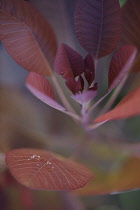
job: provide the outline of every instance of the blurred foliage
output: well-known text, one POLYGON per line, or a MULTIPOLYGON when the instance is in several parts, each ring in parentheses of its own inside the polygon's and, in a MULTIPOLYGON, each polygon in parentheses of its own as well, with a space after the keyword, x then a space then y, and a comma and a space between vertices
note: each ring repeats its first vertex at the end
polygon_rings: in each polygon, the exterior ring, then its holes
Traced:
POLYGON ((127 0, 119 0, 121 7, 124 5, 127 0))

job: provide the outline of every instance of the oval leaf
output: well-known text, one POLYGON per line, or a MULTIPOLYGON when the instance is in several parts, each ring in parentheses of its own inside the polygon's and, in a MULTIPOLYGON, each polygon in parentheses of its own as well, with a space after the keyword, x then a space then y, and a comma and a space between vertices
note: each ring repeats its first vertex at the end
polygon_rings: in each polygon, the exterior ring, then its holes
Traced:
POLYGON ((96 123, 118 119, 127 118, 132 116, 139 115, 140 113, 140 87, 138 87, 126 95, 118 104, 115 108, 103 115, 102 115, 95 120, 96 123))
POLYGON ((137 51, 135 47, 131 45, 126 45, 119 48, 113 56, 110 64, 108 76, 108 80, 109 86, 108 91, 110 91, 118 85, 118 84, 123 78, 128 71, 129 71, 136 56, 137 51))
POLYGON ((27 87, 31 92, 34 95, 39 99, 50 106, 61 111, 67 110, 65 108, 58 103, 56 102, 52 86, 51 85, 47 79, 46 79, 42 76, 34 72, 30 72, 32 73, 29 73, 26 79, 26 85, 27 87))
POLYGON ((30 149, 15 149, 17 150, 9 151, 6 155, 6 162, 13 176, 15 177, 18 182, 24 185, 33 189, 59 190, 74 190, 85 186, 93 177, 91 172, 84 166, 68 159, 63 158, 59 156, 42 150, 30 149))
POLYGON ((33 71, 39 73, 43 75, 50 75, 51 73, 48 62, 52 65, 53 61, 56 51, 57 45, 55 35, 53 30, 49 24, 29 2, 12 0, 2 0, 0 3, 0 37, 5 48, 9 54, 15 61, 17 63, 24 68, 29 71, 33 71))
POLYGON ((54 67, 56 72, 60 75, 66 80, 72 78, 74 78, 82 74, 84 70, 84 61, 81 55, 67 45, 62 43, 58 49, 55 60, 54 67))
POLYGON ((117 0, 84 0, 78 0, 75 12, 75 24, 76 34, 78 39, 80 43, 88 52, 92 52, 95 58, 99 58, 111 53, 116 46, 119 40, 120 36, 121 27, 120 14, 120 8, 119 1, 117 0))

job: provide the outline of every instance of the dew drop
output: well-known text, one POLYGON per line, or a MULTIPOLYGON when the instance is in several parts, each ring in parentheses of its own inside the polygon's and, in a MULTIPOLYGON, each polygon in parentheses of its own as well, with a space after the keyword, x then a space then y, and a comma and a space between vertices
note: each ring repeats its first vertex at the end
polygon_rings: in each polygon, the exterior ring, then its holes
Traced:
POLYGON ((46 161, 48 162, 45 164, 50 165, 52 164, 50 161, 46 161))

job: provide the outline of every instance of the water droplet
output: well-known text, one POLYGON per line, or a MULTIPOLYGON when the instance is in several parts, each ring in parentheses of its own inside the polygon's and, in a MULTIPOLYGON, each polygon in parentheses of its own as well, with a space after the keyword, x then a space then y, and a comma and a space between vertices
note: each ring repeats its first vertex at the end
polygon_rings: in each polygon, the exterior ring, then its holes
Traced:
POLYGON ((54 169, 54 166, 52 166, 52 169, 54 169))
POLYGON ((46 161, 48 162, 45 164, 50 165, 52 164, 50 161, 46 161))

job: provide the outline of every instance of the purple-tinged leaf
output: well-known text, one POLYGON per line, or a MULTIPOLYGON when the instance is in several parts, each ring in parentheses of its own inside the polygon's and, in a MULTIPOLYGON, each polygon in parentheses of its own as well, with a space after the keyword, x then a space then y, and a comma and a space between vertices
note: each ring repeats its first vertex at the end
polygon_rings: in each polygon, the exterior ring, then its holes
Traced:
POLYGON ((127 0, 127 1, 122 9, 122 30, 121 41, 126 44, 133 44, 139 48, 140 48, 140 38, 139 40, 140 34, 140 11, 140 1, 138 0, 127 0))
POLYGON ((130 117, 135 116, 140 114, 140 87, 138 87, 126 95, 118 104, 115 108, 108 112, 102 115, 95 119, 95 122, 98 123, 102 122, 107 121, 118 119, 121 119, 130 117))
POLYGON ((84 81, 82 77, 83 76, 79 76, 78 80, 76 81, 75 79, 71 78, 66 80, 66 84, 70 91, 74 94, 79 93, 77 92, 82 92, 84 88, 84 81))
POLYGON ((30 3, 22 0, 0 0, 0 38, 5 48, 9 54, 15 61, 17 63, 25 69, 29 71, 33 71, 43 75, 51 75, 51 71, 48 67, 48 63, 52 66, 56 52, 57 44, 55 35, 53 29, 45 19, 30 3))
POLYGON ((54 65, 55 71, 60 75, 66 80, 72 78, 74 78, 82 74, 84 71, 85 66, 84 61, 81 55, 67 45, 62 43, 58 49, 55 60, 54 65))
POLYGON ((58 103, 56 102, 52 86, 51 85, 47 79, 46 79, 42 76, 34 72, 30 72, 32 73, 29 73, 26 79, 26 85, 27 87, 31 92, 34 95, 39 99, 50 106, 61 111, 65 111, 66 109, 58 103))
POLYGON ((132 66, 131 67, 130 72, 138 72, 136 73, 140 72, 140 52, 138 51, 137 55, 134 61, 132 66))
POLYGON ((12 174, 19 183, 33 189, 56 190, 64 190, 66 191, 71 190, 75 190, 84 187, 93 177, 93 175, 89 169, 84 166, 80 164, 52 153, 43 150, 33 149, 17 149, 15 150, 9 151, 6 155, 6 163, 12 174))
POLYGON ((89 85, 90 86, 94 80, 95 76, 95 66, 93 57, 91 53, 87 55, 84 61, 85 61, 85 69, 84 74, 87 81, 89 85))
POLYGON ((117 50, 113 56, 110 64, 108 76, 108 80, 109 84, 108 91, 110 91, 118 85, 118 84, 123 78, 128 71, 129 71, 136 56, 137 51, 135 47, 131 45, 124 45, 117 50))
POLYGON ((96 98, 98 85, 96 82, 93 87, 90 88, 86 91, 82 93, 77 93, 76 95, 72 95, 71 97, 80 104, 83 105, 89 102, 94 99, 95 96, 96 98))
POLYGON ((118 42, 120 37, 121 25, 121 18, 119 1, 117 0, 78 0, 75 12, 75 24, 76 34, 78 39, 80 43, 88 52, 92 52, 95 58, 99 58, 111 53, 116 46, 118 42))
POLYGON ((97 94, 97 90, 87 90, 86 92, 77 94, 76 95, 72 95, 71 97, 80 104, 83 105, 89 102, 93 99, 94 99, 94 98, 97 94))

